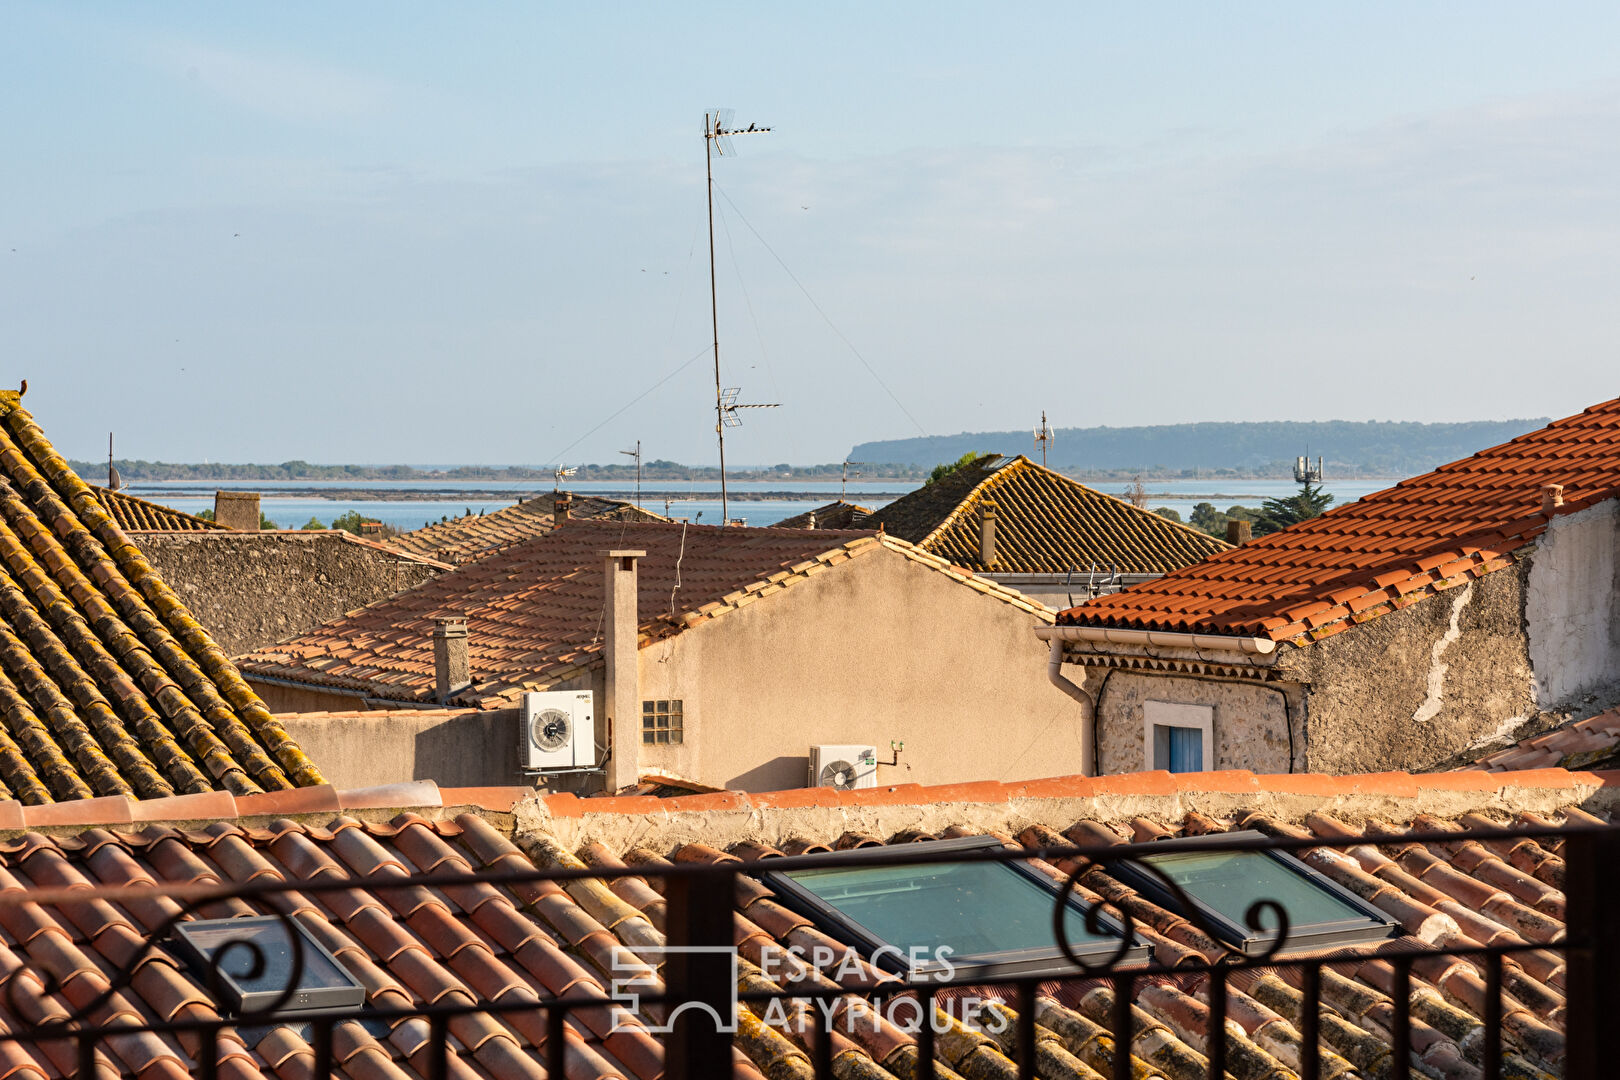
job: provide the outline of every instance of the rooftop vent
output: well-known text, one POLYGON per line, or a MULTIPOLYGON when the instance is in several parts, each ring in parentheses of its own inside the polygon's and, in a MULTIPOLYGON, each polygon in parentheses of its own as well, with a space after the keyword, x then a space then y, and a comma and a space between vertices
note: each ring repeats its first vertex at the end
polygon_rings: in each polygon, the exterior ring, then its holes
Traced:
POLYGON ((471 685, 467 621, 460 617, 442 617, 436 619, 433 634, 435 681, 435 696, 440 703, 448 703, 450 698, 471 685))
POLYGON ((1543 485, 1541 490, 1542 508, 1542 513, 1549 516, 1564 503, 1563 495, 1564 485, 1553 483, 1543 485))

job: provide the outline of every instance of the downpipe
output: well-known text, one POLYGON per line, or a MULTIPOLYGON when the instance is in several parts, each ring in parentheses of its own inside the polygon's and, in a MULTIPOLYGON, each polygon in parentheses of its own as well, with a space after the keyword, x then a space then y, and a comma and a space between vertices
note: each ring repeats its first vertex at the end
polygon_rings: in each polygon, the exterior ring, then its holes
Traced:
MULTIPOLYGON (((1093 745, 1095 724, 1095 707, 1091 698, 1081 686, 1064 675, 1063 638, 1053 637, 1049 642, 1048 678, 1051 683, 1082 706, 1082 714, 1080 726, 1081 762, 1086 763, 1094 761, 1093 745)), ((1093 775, 1094 770, 1083 764, 1084 775, 1093 775)))

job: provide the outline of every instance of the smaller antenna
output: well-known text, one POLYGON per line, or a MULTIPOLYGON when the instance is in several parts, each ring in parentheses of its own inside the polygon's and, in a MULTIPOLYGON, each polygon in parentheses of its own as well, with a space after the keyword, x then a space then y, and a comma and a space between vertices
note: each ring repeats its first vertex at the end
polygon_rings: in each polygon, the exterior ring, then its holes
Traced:
POLYGON ((634 459, 636 466, 636 492, 635 501, 637 508, 641 509, 641 465, 642 461, 641 442, 639 438, 633 450, 622 450, 618 452, 622 455, 629 456, 634 459))
POLYGON ((765 409, 781 407, 780 403, 740 403, 736 400, 740 394, 740 387, 723 388, 720 396, 719 405, 723 426, 730 428, 741 427, 742 419, 736 414, 740 409, 765 409))
POLYGON ((1048 427, 1046 414, 1043 408, 1041 415, 1040 427, 1034 430, 1034 446, 1041 452, 1043 468, 1047 465, 1047 448, 1055 439, 1055 433, 1048 427))
POLYGON ((560 490, 560 486, 563 480, 573 477, 578 471, 577 467, 568 468, 558 465, 554 470, 554 491, 560 490))
POLYGON ((842 475, 840 493, 840 501, 847 501, 845 497, 845 490, 848 479, 852 476, 859 477, 861 474, 857 471, 851 474, 850 467, 852 466, 863 465, 868 463, 858 461, 846 460, 842 462, 842 475))
POLYGON ((108 478, 108 490, 117 491, 123 487, 122 479, 114 464, 113 441, 113 433, 109 431, 108 478))

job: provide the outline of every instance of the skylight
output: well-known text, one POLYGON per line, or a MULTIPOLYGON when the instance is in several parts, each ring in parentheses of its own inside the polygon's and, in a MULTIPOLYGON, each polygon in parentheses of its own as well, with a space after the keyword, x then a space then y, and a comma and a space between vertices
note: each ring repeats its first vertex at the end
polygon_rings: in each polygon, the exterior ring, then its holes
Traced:
MULTIPOLYGON (((1142 859, 1171 880, 1193 901, 1202 917, 1220 938, 1250 954, 1264 952, 1275 939, 1275 931, 1254 930, 1245 923, 1250 906, 1261 900, 1275 900, 1287 913, 1289 925, 1286 947, 1294 949, 1316 948, 1387 938, 1395 932, 1396 924, 1379 910, 1288 853, 1277 851, 1209 851, 1210 845, 1238 839, 1264 838, 1260 832, 1247 831, 1163 841, 1162 850, 1142 859)), ((1152 874, 1126 863, 1108 866, 1107 871, 1163 907, 1178 911, 1181 905, 1172 892, 1152 874)), ((1269 912, 1260 916, 1269 927, 1276 921, 1269 912)))
MULTIPOLYGON (((982 974, 1059 974, 1075 970, 1059 950, 1053 936, 1053 913, 1059 890, 1049 878, 1020 863, 965 861, 906 865, 850 865, 765 873, 765 878, 784 903, 815 921, 827 934, 860 948, 875 965, 900 974, 923 975, 949 966, 982 974)), ((1107 933, 1093 936, 1085 927, 1085 908, 1071 896, 1065 920, 1068 939, 1076 954, 1090 961, 1104 961, 1120 950, 1122 930, 1115 921, 1105 918, 1107 933)), ((1001 846, 992 836, 929 843, 930 850, 980 851, 1001 846)), ((876 862, 893 856, 893 849, 875 848, 839 853, 839 859, 876 862)), ((1126 958, 1144 959, 1147 951, 1134 943, 1126 958)))
POLYGON ((277 1012, 276 1016, 297 1016, 363 1005, 366 990, 297 920, 290 921, 298 940, 290 938, 287 922, 273 915, 252 917, 181 922, 174 928, 182 950, 196 967, 206 971, 218 954, 221 990, 226 998, 218 1003, 224 1012, 236 1015, 258 1013, 273 1007, 293 977, 294 949, 301 951, 302 968, 297 987, 277 1012), (235 942, 248 942, 259 950, 264 961, 262 972, 253 977, 253 950, 243 946, 225 948, 235 942))

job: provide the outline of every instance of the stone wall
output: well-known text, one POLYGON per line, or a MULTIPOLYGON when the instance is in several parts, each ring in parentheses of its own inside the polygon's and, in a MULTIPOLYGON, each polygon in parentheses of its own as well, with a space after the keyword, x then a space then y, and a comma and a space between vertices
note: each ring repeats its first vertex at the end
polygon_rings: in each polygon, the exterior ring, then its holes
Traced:
POLYGON ((1144 704, 1149 701, 1212 706, 1214 764, 1206 763, 1206 769, 1246 769, 1258 773, 1289 772, 1290 748, 1288 717, 1294 718, 1296 742, 1299 736, 1298 688, 1190 676, 1148 675, 1115 670, 1103 683, 1104 671, 1093 671, 1084 686, 1095 699, 1102 690, 1097 726, 1100 774, 1113 774, 1147 769, 1144 704), (1285 710, 1284 694, 1292 698, 1285 710))
POLYGON ((300 633, 340 615, 418 584, 443 571, 440 565, 379 547, 339 531, 234 533, 217 532, 131 533, 131 538, 229 655, 238 655, 300 633))

